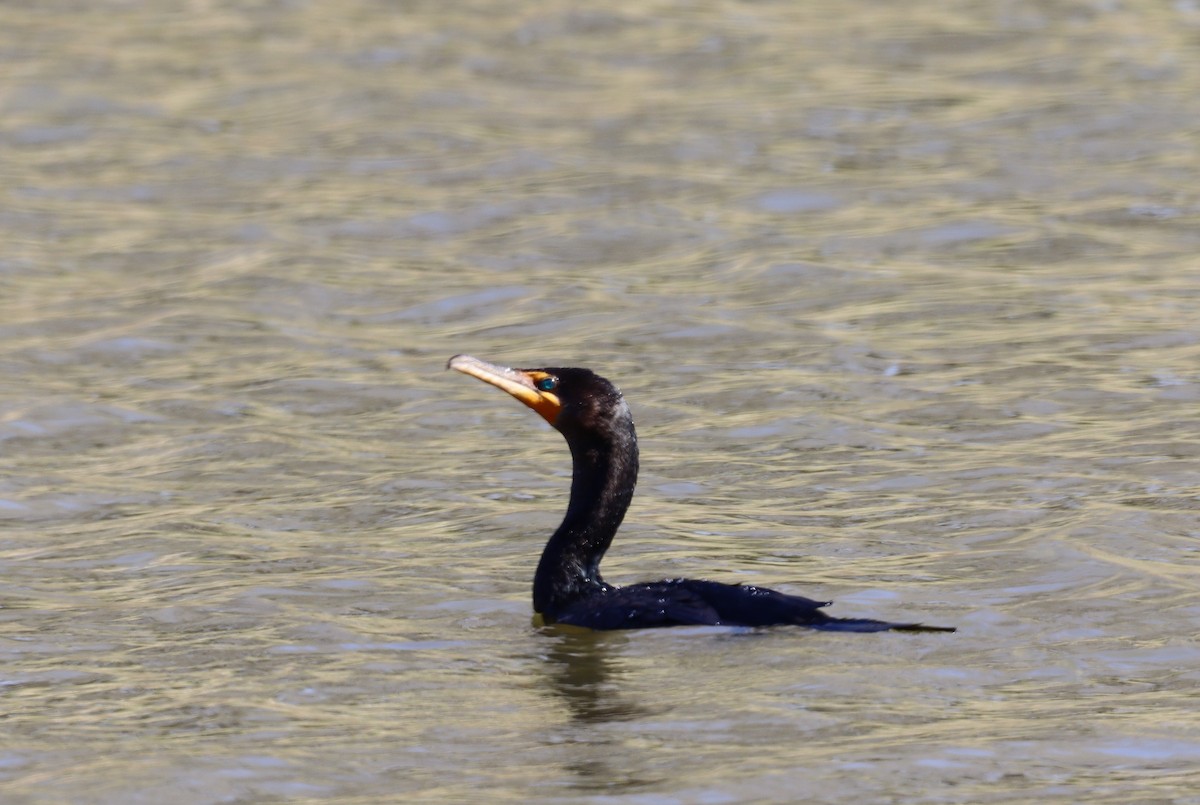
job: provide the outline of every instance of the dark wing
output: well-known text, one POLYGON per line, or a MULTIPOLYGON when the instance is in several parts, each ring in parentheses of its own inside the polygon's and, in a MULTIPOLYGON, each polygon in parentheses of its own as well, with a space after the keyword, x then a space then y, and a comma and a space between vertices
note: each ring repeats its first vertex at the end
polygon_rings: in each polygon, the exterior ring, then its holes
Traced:
POLYGON ((600 630, 691 625, 718 625, 754 627, 777 625, 797 625, 825 631, 872 632, 892 630, 905 631, 955 631, 947 627, 932 627, 910 623, 893 623, 870 619, 835 618, 821 611, 830 602, 822 602, 761 587, 734 585, 702 580, 676 579, 611 588, 575 602, 558 615, 557 622, 600 630))
POLYGON ((577 601, 558 615, 556 622, 600 630, 644 628, 686 625, 715 625, 721 623, 720 614, 704 597, 689 587, 689 582, 663 581, 609 589, 577 601))
POLYGON ((871 619, 834 617, 825 613, 822 608, 829 605, 830 601, 819 601, 762 587, 720 584, 716 582, 681 580, 681 584, 689 586, 718 611, 722 624, 748 626, 795 625, 825 631, 858 632, 900 631, 956 631, 950 627, 932 627, 914 623, 895 623, 871 619))

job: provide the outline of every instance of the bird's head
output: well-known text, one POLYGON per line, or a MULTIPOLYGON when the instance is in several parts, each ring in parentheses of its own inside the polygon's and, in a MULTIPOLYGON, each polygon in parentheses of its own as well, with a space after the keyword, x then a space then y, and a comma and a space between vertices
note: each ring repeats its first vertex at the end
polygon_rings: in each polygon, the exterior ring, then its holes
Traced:
POLYGON ((585 368, 554 367, 533 369, 513 369, 486 362, 467 355, 456 355, 448 362, 447 367, 467 374, 502 389, 538 413, 550 424, 566 436, 579 431, 597 432, 614 431, 630 419, 629 411, 621 393, 610 381, 585 368))

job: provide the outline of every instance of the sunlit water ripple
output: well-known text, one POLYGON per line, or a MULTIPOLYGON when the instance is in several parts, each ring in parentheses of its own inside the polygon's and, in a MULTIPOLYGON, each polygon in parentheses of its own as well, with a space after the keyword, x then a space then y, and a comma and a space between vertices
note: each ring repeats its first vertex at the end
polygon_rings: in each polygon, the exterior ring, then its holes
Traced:
POLYGON ((1197 672, 1200 347, 1200 142, 1200 18, 1189 4, 789 4, 446 5, 78 6, 68 1, 0 9, 4 185, 0 219, 0 687, 5 696, 0 789, 4 802, 445 801, 828 802, 1198 802, 1197 672), (532 629, 527 588, 539 548, 563 509, 570 466, 560 437, 509 398, 441 368, 459 351, 521 365, 586 364, 617 380, 630 398, 644 448, 640 492, 605 570, 615 582, 683 575, 762 584, 834 600, 833 614, 912 618, 959 626, 956 635, 839 635, 702 628, 585 636, 532 629))

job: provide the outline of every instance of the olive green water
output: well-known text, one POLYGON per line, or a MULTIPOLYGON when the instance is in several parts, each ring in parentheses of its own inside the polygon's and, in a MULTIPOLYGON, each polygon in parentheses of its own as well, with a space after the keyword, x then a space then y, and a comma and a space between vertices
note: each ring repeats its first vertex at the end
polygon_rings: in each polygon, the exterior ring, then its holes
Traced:
POLYGON ((1193 3, 652 2, 583 6, 549 3, 36 3, 0 5, 0 794, 4 803, 431 802, 1200 802, 1200 553, 1200 13, 1193 3), (442 368, 457 351, 516 365, 588 365, 619 382, 631 401, 644 450, 641 488, 605 570, 617 582, 686 575, 761 584, 836 601, 832 613, 957 624, 957 635, 849 635, 692 629, 572 636, 531 628, 527 588, 539 549, 564 508, 570 466, 561 437, 501 392, 442 368))

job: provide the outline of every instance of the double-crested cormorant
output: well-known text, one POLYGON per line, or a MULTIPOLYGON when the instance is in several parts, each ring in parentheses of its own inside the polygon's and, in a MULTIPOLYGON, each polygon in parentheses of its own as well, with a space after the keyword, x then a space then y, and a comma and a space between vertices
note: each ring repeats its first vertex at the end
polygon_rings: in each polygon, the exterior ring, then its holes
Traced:
POLYGON ((673 579, 618 587, 604 582, 598 568, 631 502, 638 470, 638 445, 630 411, 620 391, 611 382, 584 368, 512 369, 491 364, 464 354, 452 357, 447 366, 498 387, 537 412, 566 438, 574 462, 569 504, 563 521, 545 546, 533 581, 533 607, 543 624, 559 623, 600 630, 691 625, 763 626, 789 624, 830 631, 955 631, 950 627, 831 617, 820 609, 830 604, 759 587, 689 579, 673 579))

